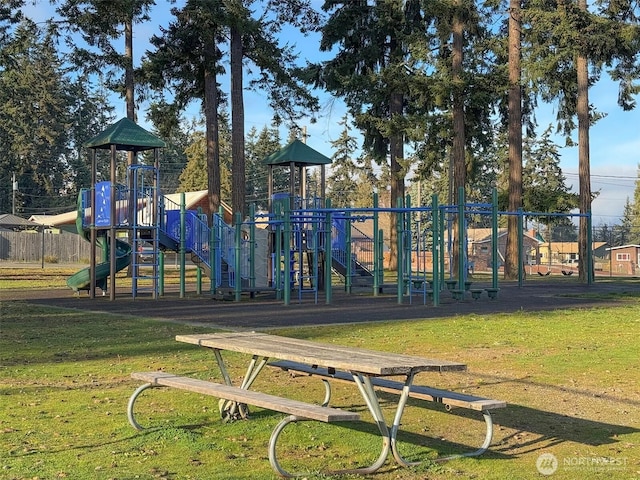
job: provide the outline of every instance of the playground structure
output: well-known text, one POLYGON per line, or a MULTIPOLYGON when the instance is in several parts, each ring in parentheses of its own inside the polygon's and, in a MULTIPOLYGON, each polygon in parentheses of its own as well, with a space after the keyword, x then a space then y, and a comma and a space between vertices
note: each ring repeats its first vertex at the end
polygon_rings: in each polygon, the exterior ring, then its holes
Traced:
MULTIPOLYGON (((178 203, 159 193, 158 149, 163 143, 131 122, 123 124, 128 130, 127 138, 142 136, 143 140, 132 147, 123 143, 118 137, 123 119, 89 143, 89 147, 138 151, 154 148, 155 166, 132 164, 127 167, 127 185, 116 185, 114 162, 111 182, 94 182, 93 187, 83 191, 78 198, 77 229, 92 245, 91 265, 70 277, 66 284, 75 291, 87 290, 93 299, 96 287, 108 291, 111 299, 115 299, 115 275, 122 269, 131 268, 133 298, 146 291, 156 298, 164 294, 164 251, 177 251, 180 267, 180 295, 185 296, 185 266, 188 258, 197 268, 198 293, 201 289, 202 272, 209 278, 209 293, 230 295, 238 301, 244 293, 271 291, 287 305, 296 293, 299 301, 310 295, 317 304, 322 291, 327 304, 331 302, 334 275, 341 277, 347 294, 357 287, 371 289, 375 297, 388 287, 384 281, 385 235, 380 226, 382 216, 395 216, 397 263, 395 282, 398 304, 419 294, 425 303, 439 304, 441 291, 449 291, 454 298, 461 299, 468 293, 476 299, 484 289, 491 299, 499 296, 498 274, 503 258, 499 248, 498 215, 511 215, 497 210, 496 192, 489 204, 463 204, 464 192, 460 191, 457 205, 439 205, 437 195, 432 196, 430 205, 412 206, 410 196, 398 200, 396 208, 379 208, 377 194, 372 194, 372 208, 333 209, 329 200, 309 197, 304 190, 304 168, 310 164, 293 159, 286 155, 312 155, 309 148, 297 140, 267 159, 268 166, 289 166, 292 185, 296 183, 294 170, 300 171, 300 192, 273 193, 270 180, 270 207, 268 213, 256 213, 253 206, 246 220, 223 210, 209 215, 197 210, 187 210, 183 193, 178 203), (479 217, 491 230, 485 255, 491 274, 491 282, 482 290, 472 289, 469 277, 475 270, 474 252, 469 248, 468 222, 479 217), (95 250, 99 245, 102 253, 100 262, 96 264, 95 250)), ((524 217, 538 214, 517 212, 519 222, 518 249, 522 260, 526 258, 522 224, 524 217)), ((319 154, 311 164, 323 166, 331 160, 319 154)), ((521 286, 525 273, 523 260, 518 281, 521 286)))
MULTIPOLYGON (((310 295, 317 304, 322 291, 327 303, 331 303, 332 283, 337 275, 343 279, 345 292, 351 293, 354 288, 371 288, 374 297, 390 286, 384 282, 384 232, 378 227, 381 216, 396 212, 398 237, 397 297, 399 303, 418 294, 438 306, 441 292, 450 291, 462 296, 471 291, 472 259, 465 235, 460 240, 462 258, 454 272, 452 222, 474 215, 490 215, 495 232, 491 236, 491 258, 497 258, 491 269, 491 285, 486 287, 487 295, 498 296, 498 274, 502 259, 497 230, 497 209, 495 204, 454 206, 438 205, 436 195, 429 206, 389 208, 333 209, 328 201, 323 208, 302 208, 299 199, 294 199, 294 210, 289 209, 290 200, 287 196, 275 197, 272 212, 260 214, 253 212, 243 222, 237 214, 232 225, 227 224, 222 213, 213 214, 210 228, 206 214, 187 209, 183 199, 178 205, 160 194, 157 222, 149 212, 153 193, 146 189, 138 189, 135 197, 136 213, 131 220, 123 213, 129 211, 127 200, 119 200, 117 229, 133 231, 133 249, 123 240, 117 240, 117 270, 132 266, 132 296, 149 289, 154 296, 163 295, 164 251, 177 251, 182 273, 188 258, 209 280, 210 294, 223 293, 239 300, 242 294, 271 291, 287 305, 297 295, 298 302, 310 295), (150 260, 140 261, 139 246, 142 242, 153 247, 150 260), (373 225, 373 237, 364 232, 366 223, 373 225), (151 281, 151 286, 139 287, 143 280, 151 281)), ((95 267, 99 288, 106 288, 106 280, 110 273, 108 260, 95 267)), ((81 288, 88 288, 88 268, 69 278, 69 284, 81 288)), ((84 191, 79 212, 91 211, 89 191, 84 191)), ((96 205, 103 203, 103 185, 97 184, 96 205)), ((82 231, 87 232, 87 213, 78 217, 84 220, 82 231)), ((118 195, 123 198, 130 196, 122 185, 118 195)), ((181 273, 180 294, 185 294, 184 277, 181 273)), ((109 245, 98 236, 100 246, 109 245)), ((374 193, 372 201, 377 206, 377 197, 374 193)), ((149 168, 137 166, 132 171, 149 168)), ((463 223, 461 231, 468 231, 463 223)))

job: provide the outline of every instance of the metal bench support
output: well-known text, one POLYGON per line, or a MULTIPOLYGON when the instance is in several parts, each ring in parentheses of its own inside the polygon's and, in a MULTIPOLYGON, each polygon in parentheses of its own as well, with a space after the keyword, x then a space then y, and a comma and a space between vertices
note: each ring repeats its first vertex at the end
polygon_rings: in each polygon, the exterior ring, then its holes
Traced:
MULTIPOLYGON (((151 372, 147 374, 131 374, 135 378, 148 380, 144 384, 137 388, 130 397, 127 408, 127 414, 130 424, 137 430, 145 429, 136 420, 134 412, 134 405, 140 394, 149 388, 158 387, 170 387, 218 397, 225 401, 233 402, 239 405, 252 404, 264 408, 289 414, 277 424, 271 435, 268 447, 268 455, 271 466, 280 476, 289 477, 308 476, 308 473, 291 473, 282 468, 277 458, 276 448, 279 437, 285 427, 291 423, 302 421, 318 421, 328 423, 333 423, 359 420, 359 414, 334 408, 306 403, 248 390, 243 388, 192 379, 187 377, 179 377, 161 372, 151 372), (302 412, 301 414, 292 414, 291 411, 302 412)), ((378 469, 385 462, 362 469, 352 470, 361 473, 370 473, 378 469)), ((329 391, 327 398, 331 395, 329 391)))
MULTIPOLYGON (((401 416, 408 398, 411 397, 444 404, 446 410, 450 411, 454 408, 465 408, 464 402, 477 402, 476 406, 470 403, 466 408, 479 411, 483 416, 486 428, 484 441, 478 449, 468 453, 457 454, 436 458, 438 462, 464 457, 474 457, 483 454, 491 444, 494 432, 492 415, 488 409, 493 408, 501 408, 507 405, 503 402, 465 395, 413 385, 411 391, 405 392, 406 386, 399 382, 378 379, 374 379, 371 387, 380 388, 384 391, 407 396, 400 400, 393 428, 397 430, 390 436, 392 442, 391 449, 397 462, 401 465, 406 466, 416 465, 421 462, 409 462, 401 456, 395 443, 395 439, 401 416)), ((311 376, 316 376, 321 379, 325 387, 325 396, 322 405, 329 406, 332 391, 330 383, 331 379, 347 382, 353 381, 350 373, 339 371, 328 372, 324 370, 293 362, 280 361, 271 363, 270 366, 281 368, 292 373, 298 373, 311 376)), ((361 390, 365 386, 354 375, 353 379, 361 390)), ((372 406, 368 405, 371 411, 372 406)))

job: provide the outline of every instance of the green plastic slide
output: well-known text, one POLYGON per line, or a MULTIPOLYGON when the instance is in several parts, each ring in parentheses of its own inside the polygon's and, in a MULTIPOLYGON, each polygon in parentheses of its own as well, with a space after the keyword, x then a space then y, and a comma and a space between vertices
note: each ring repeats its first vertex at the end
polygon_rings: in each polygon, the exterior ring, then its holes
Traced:
MULTIPOLYGON (((90 267, 86 267, 72 275, 67 280, 67 286, 77 292, 80 290, 90 290, 90 267)), ((126 242, 116 239, 116 272, 128 267, 131 261, 131 246, 126 242)), ((107 261, 96 264, 96 287, 101 288, 104 294, 107 283, 106 281, 110 274, 110 262, 107 261)), ((76 220, 76 225, 78 233, 88 240, 90 240, 90 230, 83 228, 82 193, 78 198, 77 208, 78 212, 76 220)), ((106 231, 105 234, 99 235, 97 239, 97 243, 104 251, 108 253, 109 243, 106 236, 106 231)), ((109 258, 108 254, 104 257, 109 258)))
MULTIPOLYGON (((86 267, 75 273, 67 279, 67 285, 76 292, 80 290, 90 290, 90 267, 86 267)), ((131 261, 131 248, 129 244, 120 240, 116 240, 116 272, 127 268, 131 261)), ((96 264, 96 286, 106 291, 107 278, 110 276, 110 261, 96 264)), ((104 248, 107 246, 108 242, 104 236, 98 238, 98 243, 104 248)))

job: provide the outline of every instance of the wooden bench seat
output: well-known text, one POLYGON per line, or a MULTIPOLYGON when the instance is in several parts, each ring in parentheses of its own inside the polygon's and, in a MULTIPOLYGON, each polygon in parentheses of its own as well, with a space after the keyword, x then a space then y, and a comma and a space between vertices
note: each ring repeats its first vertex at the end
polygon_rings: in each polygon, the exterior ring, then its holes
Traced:
MULTIPOLYGON (((439 460, 446 460, 463 456, 476 456, 485 452, 491 443, 493 435, 493 421, 490 411, 495 409, 504 408, 508 405, 504 401, 491 399, 419 385, 412 385, 409 394, 410 398, 443 404, 448 411, 454 408, 463 408, 481 412, 484 418, 486 426, 485 440, 480 448, 473 452, 440 458, 439 460)), ((347 382, 354 382, 352 374, 348 372, 318 367, 291 361, 275 361, 268 364, 272 367, 279 368, 294 374, 319 377, 323 380, 326 392, 323 405, 328 405, 332 393, 328 379, 332 379, 347 382)), ((404 386, 404 382, 375 377, 371 379, 373 387, 388 393, 400 394, 404 386)))
POLYGON ((138 430, 144 429, 135 419, 134 410, 135 401, 144 390, 154 387, 170 387, 211 396, 244 405, 250 405, 287 414, 289 415, 279 422, 272 433, 269 444, 269 459, 272 466, 277 473, 285 477, 298 476, 282 470, 276 457, 276 446, 278 438, 285 426, 294 422, 311 420, 328 423, 351 421, 356 421, 360 419, 359 414, 341 409, 313 404, 232 386, 183 376, 179 376, 165 372, 138 372, 130 374, 132 378, 146 383, 137 388, 130 398, 127 409, 128 419, 132 426, 138 430))

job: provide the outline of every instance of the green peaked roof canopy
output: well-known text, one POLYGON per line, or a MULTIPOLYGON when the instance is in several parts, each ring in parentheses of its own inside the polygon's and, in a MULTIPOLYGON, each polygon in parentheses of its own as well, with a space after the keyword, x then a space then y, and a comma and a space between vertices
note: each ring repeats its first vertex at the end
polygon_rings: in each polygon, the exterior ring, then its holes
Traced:
POLYGON ((264 165, 279 166, 289 166, 292 162, 297 166, 310 166, 332 164, 331 159, 320 153, 297 139, 288 145, 280 150, 270 155, 262 161, 264 165))
POLYGON ((124 118, 113 124, 101 133, 86 142, 84 146, 88 148, 101 149, 109 149, 114 144, 117 150, 132 151, 138 152, 158 148, 162 148, 166 146, 164 141, 139 126, 128 118, 124 118))

